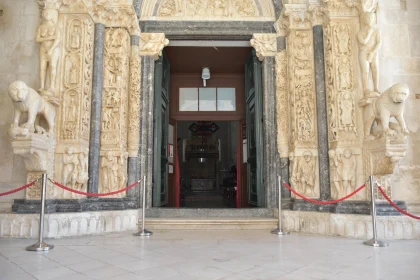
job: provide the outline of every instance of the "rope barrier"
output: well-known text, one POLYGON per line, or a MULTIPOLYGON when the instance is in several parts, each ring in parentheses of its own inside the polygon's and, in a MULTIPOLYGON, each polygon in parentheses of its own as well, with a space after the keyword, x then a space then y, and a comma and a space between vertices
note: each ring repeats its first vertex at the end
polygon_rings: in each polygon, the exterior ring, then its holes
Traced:
POLYGON ((20 187, 13 190, 11 190, 6 192, 0 193, 0 196, 4 196, 15 193, 30 187, 34 185, 38 182, 38 179, 25 185, 20 187))
POLYGON ((401 213, 415 219, 420 220, 420 217, 409 213, 402 209, 398 206, 387 196, 385 192, 382 188, 382 187, 378 185, 378 188, 387 201, 397 210, 401 213))
POLYGON ((109 196, 125 192, 134 187, 140 183, 140 180, 125 188, 117 191, 106 193, 99 194, 95 193, 89 193, 76 190, 73 189, 63 185, 49 178, 48 179, 48 180, 57 186, 63 189, 74 193, 91 197, 98 197, 109 196))
POLYGON ((337 203, 345 200, 353 196, 367 186, 364 184, 357 189, 351 193, 342 198, 336 200, 330 201, 320 201, 308 198, 300 194, 290 187, 287 183, 283 181, 283 184, 293 193, 303 199, 309 202, 322 205, 336 204, 337 203))

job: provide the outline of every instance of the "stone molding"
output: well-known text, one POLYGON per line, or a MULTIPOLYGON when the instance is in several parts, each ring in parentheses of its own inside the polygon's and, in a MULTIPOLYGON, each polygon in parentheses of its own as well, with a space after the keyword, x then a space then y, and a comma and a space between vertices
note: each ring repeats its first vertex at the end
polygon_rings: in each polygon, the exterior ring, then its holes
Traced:
POLYGON ((265 57, 271 56, 275 56, 277 52, 277 38, 276 34, 263 33, 261 34, 253 34, 253 36, 250 42, 251 45, 256 51, 257 56, 260 61, 263 61, 265 57))

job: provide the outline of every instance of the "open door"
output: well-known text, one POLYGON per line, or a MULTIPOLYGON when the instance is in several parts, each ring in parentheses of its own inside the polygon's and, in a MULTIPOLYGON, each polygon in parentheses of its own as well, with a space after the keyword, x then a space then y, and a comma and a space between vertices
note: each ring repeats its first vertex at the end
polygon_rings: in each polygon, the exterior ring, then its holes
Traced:
POLYGON ((262 93, 262 74, 261 63, 257 58, 255 50, 253 49, 246 62, 245 69, 245 83, 246 105, 246 118, 247 152, 247 175, 248 197, 248 203, 258 207, 264 207, 264 203, 265 199, 264 194, 263 169, 263 136, 262 93))
POLYGON ((166 205, 168 202, 168 141, 169 119, 169 101, 170 79, 170 64, 164 52, 163 54, 155 63, 154 99, 154 143, 153 148, 154 152, 153 169, 153 206, 158 207, 166 205))

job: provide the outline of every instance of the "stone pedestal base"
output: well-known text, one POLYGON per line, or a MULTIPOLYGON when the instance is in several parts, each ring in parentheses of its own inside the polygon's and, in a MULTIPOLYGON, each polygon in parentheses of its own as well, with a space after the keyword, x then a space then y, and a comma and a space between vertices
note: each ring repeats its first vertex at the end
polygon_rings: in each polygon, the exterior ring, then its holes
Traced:
MULTIPOLYGON (((46 201, 45 213, 61 213, 78 212, 101 211, 121 210, 132 209, 139 209, 140 205, 138 199, 128 198, 85 198, 87 199, 73 200, 61 200, 55 199, 46 201)), ((40 200, 30 200, 16 199, 12 207, 13 212, 25 214, 34 213, 40 213, 40 200)))
MULTIPOLYGON (((371 206, 369 201, 346 201, 331 205, 320 205, 311 203, 301 200, 295 200, 292 204, 292 210, 297 211, 308 211, 333 213, 340 214, 348 214, 371 215, 371 206)), ((376 201, 377 216, 399 216, 402 214, 399 212, 386 201, 376 201)), ((404 201, 394 201, 399 207, 405 210, 407 209, 406 205, 404 201)))

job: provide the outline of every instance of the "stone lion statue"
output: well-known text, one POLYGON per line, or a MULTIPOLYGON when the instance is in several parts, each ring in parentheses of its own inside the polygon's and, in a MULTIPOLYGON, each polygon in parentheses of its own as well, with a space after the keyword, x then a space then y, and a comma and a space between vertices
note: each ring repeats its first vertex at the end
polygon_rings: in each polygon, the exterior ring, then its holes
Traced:
POLYGON ((53 105, 43 98, 33 89, 29 87, 22 81, 14 81, 9 87, 9 95, 12 100, 14 108, 14 119, 9 132, 10 136, 13 138, 19 135, 24 135, 35 132, 43 134, 45 133, 52 137, 54 133, 54 126, 56 113, 54 105, 53 105), (48 131, 46 132, 42 127, 37 124, 39 120, 38 115, 43 115, 48 124, 48 131), (22 125, 19 125, 22 113, 28 113, 28 121, 22 125))
POLYGON ((379 95, 377 93, 372 96, 365 98, 360 101, 360 106, 365 107, 364 116, 364 131, 366 139, 373 139, 377 137, 400 135, 407 135, 408 131, 404 119, 403 114, 405 102, 410 93, 408 86, 404 84, 397 83, 388 89, 383 93, 379 95), (392 117, 396 119, 397 123, 389 121, 392 117), (373 127, 375 120, 377 126, 373 127))

